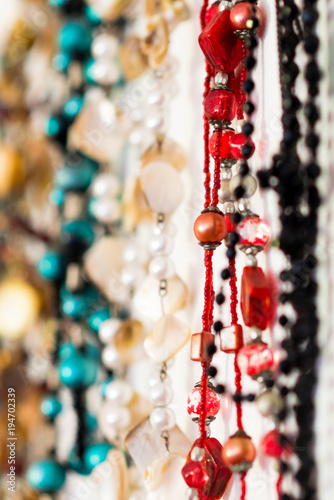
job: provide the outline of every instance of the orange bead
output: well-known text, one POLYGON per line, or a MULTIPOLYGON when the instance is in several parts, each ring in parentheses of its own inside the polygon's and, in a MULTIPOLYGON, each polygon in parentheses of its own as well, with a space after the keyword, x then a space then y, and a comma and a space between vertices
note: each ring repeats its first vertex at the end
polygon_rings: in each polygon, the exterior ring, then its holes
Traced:
POLYGON ((257 30, 257 36, 262 37, 265 30, 265 16, 261 9, 257 6, 249 2, 245 1, 242 1, 237 3, 232 7, 230 15, 230 20, 233 31, 246 30, 250 30, 253 28, 252 23, 252 18, 256 18, 259 23, 257 30))
POLYGON ((196 237, 200 243, 217 243, 222 241, 225 237, 227 233, 227 229, 225 219, 223 214, 217 209, 213 211, 207 210, 203 211, 200 215, 196 220, 194 224, 194 232, 196 237))
POLYGON ((222 457, 225 463, 229 466, 231 470, 239 471, 246 470, 251 467, 251 465, 255 459, 256 455, 256 450, 254 445, 250 437, 243 431, 239 430, 232 436, 229 439, 225 444, 222 453, 222 457))

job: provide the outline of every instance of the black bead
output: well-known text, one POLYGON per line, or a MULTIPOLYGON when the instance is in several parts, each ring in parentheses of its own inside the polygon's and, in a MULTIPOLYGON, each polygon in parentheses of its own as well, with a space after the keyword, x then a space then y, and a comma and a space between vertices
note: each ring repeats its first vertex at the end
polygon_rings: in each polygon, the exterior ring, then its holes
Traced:
POLYGON ((257 39, 253 36, 248 36, 250 37, 246 37, 245 41, 244 41, 246 46, 248 50, 251 50, 257 47, 258 45, 257 39))
POLYGON ((210 356, 214 355, 217 351, 217 347, 212 343, 207 346, 207 354, 210 356))
POLYGON ((251 145, 247 144, 245 144, 242 148, 241 152, 242 152, 243 157, 246 159, 250 158, 253 152, 251 145))
POLYGON ((310 124, 313 125, 316 123, 320 116, 318 110, 316 106, 313 102, 309 102, 305 105, 304 112, 310 124))
POLYGON ((238 393, 237 393, 233 395, 232 398, 235 403, 241 403, 243 398, 242 399, 242 395, 238 393))
POLYGON ((286 316, 284 315, 283 315, 279 317, 279 323, 281 326, 285 326, 288 322, 288 320, 286 316))
POLYGON ((218 293, 216 297, 216 301, 218 305, 222 305, 225 301, 225 295, 224 297, 223 293, 218 293))
POLYGON ((254 82, 251 80, 248 79, 243 82, 243 88, 245 92, 250 93, 254 88, 254 82))
POLYGON ((305 50, 307 53, 312 55, 316 53, 319 47, 319 41, 318 37, 312 34, 311 34, 307 36, 304 43, 305 50))
POLYGON ((283 386, 280 391, 282 397, 286 397, 289 392, 290 392, 288 388, 284 386, 283 386))
POLYGON ((313 84, 317 84, 321 78, 321 74, 318 66, 316 62, 314 61, 310 61, 307 65, 306 69, 305 76, 309 83, 313 84))
POLYGON ((255 395, 253 394, 249 394, 246 396, 246 400, 249 402, 253 402, 255 399, 255 395))
POLYGON ((263 383, 264 383, 265 387, 268 388, 268 389, 273 387, 274 385, 274 381, 271 379, 265 379, 263 383))
POLYGON ((225 268, 227 269, 224 269, 221 273, 221 278, 224 280, 226 280, 230 278, 230 273, 229 269, 225 268))
POLYGON ((223 328, 223 324, 220 320, 216 320, 218 321, 214 322, 213 327, 216 333, 219 333, 223 328))
POLYGON ((237 212, 238 213, 233 214, 233 221, 235 224, 239 224, 242 219, 242 218, 241 214, 237 212))
POLYGON ((245 176, 249 173, 249 167, 247 163, 242 163, 240 167, 239 172, 240 176, 244 177, 245 176))
POLYGON ((307 8, 309 9, 305 9, 302 15, 302 18, 305 25, 309 26, 313 26, 317 20, 319 16, 317 11, 311 8, 307 8))
POLYGON ((234 248, 228 248, 226 252, 226 255, 229 260, 234 260, 236 256, 236 252, 234 248))
POLYGON ((252 102, 248 101, 244 103, 243 108, 245 112, 249 115, 250 115, 254 112, 255 108, 255 107, 252 102))
POLYGON ((249 70, 253 69, 256 63, 255 57, 249 56, 245 59, 244 64, 244 65, 247 70, 249 70))
POLYGON ((242 128, 242 131, 244 135, 249 136, 254 132, 254 126, 250 123, 245 123, 242 128))
POLYGON ((309 148, 313 150, 314 150, 318 147, 320 140, 318 135, 313 132, 310 132, 306 137, 306 143, 309 148))
POLYGON ((233 193, 234 193, 235 198, 238 199, 242 198, 245 193, 245 188, 244 190, 243 186, 240 185, 235 188, 233 193))
POLYGON ((320 174, 320 167, 315 163, 310 163, 306 168, 307 173, 308 177, 312 179, 316 179, 320 174))
POLYGON ((240 238, 239 234, 235 232, 231 232, 228 237, 229 241, 234 246, 238 243, 240 238))
POLYGON ((216 393, 221 394, 223 394, 225 392, 225 388, 222 384, 218 384, 214 389, 216 393))
POLYGON ((208 369, 208 375, 213 378, 217 375, 218 371, 216 367, 212 366, 211 365, 208 369))

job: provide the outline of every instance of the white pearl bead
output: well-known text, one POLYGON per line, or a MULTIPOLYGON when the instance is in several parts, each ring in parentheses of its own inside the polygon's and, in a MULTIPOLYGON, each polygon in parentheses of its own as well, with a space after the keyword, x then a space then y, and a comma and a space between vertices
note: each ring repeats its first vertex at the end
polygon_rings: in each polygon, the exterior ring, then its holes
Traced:
POLYGON ((114 402, 120 405, 125 405, 131 401, 133 395, 133 391, 130 385, 126 382, 122 380, 116 380, 109 383, 106 388, 106 399, 114 402))
POLYGON ((150 416, 150 422, 153 427, 161 431, 166 430, 171 430, 175 425, 175 416, 173 411, 169 408, 156 407, 152 412, 150 416))
POLYGON ((94 178, 91 188, 93 197, 97 198, 106 197, 116 197, 120 190, 120 182, 116 176, 110 174, 104 173, 105 174, 100 174, 94 178))
POLYGON ((157 279, 169 279, 173 277, 175 273, 174 264, 170 258, 162 256, 158 256, 160 257, 155 257, 150 261, 149 266, 149 273, 157 279))
POLYGON ((114 402, 105 401, 102 406, 99 415, 99 423, 103 434, 110 436, 115 434, 115 429, 119 430, 127 428, 129 426, 131 419, 130 413, 128 409, 124 407, 120 406, 115 406, 114 402))
POLYGON ((107 198, 102 198, 96 200, 93 206, 93 211, 96 218, 98 221, 108 224, 116 221, 120 218, 121 212, 119 203, 116 200, 107 198))
POLYGON ((109 85, 118 81, 120 77, 120 70, 118 66, 114 61, 110 60, 101 59, 95 61, 92 67, 92 71, 93 79, 98 83, 105 85, 109 85))
POLYGON ((166 406, 171 403, 171 402, 173 398, 173 392, 171 386, 162 382, 160 382, 150 387, 150 399, 154 406, 166 406))
POLYGON ((123 268, 121 276, 122 283, 127 286, 133 287, 141 283, 143 280, 145 276, 145 272, 143 268, 139 265, 135 263, 129 263, 123 268))
POLYGON ((159 113, 158 113, 148 117, 146 120, 146 124, 149 129, 157 133, 161 133, 165 131, 166 129, 167 124, 165 118, 159 113))
POLYGON ((171 237, 164 233, 159 234, 161 235, 154 235, 151 239, 149 243, 149 247, 152 254, 155 255, 164 255, 169 254, 172 250, 173 245, 173 241, 171 237))
POLYGON ((102 351, 101 357, 102 361, 102 362, 107 368, 112 369, 113 369, 118 366, 119 362, 119 358, 118 354, 116 350, 112 345, 107 345, 102 351))
POLYGON ((101 342, 105 344, 109 343, 117 331, 120 327, 122 323, 120 320, 112 318, 106 320, 101 324, 98 332, 98 336, 101 342))
POLYGON ((135 242, 131 242, 126 245, 126 246, 124 250, 123 257, 124 262, 131 263, 135 262, 139 257, 139 249, 138 245, 135 244, 135 242))
MULTIPOLYGON (((157 371, 152 372, 149 377, 148 380, 148 384, 150 388, 157 384, 161 383, 161 378, 160 371, 156 370, 157 371)), ((171 384, 171 380, 169 376, 166 376, 164 379, 163 383, 166 384, 171 384)))
POLYGON ((150 93, 147 100, 148 104, 152 105, 153 106, 163 106, 165 103, 166 105, 166 98, 164 93, 160 90, 157 90, 150 93))
POLYGON ((100 58, 105 56, 112 57, 117 54, 118 46, 118 42, 117 38, 105 33, 96 36, 92 43, 91 50, 92 56, 95 58, 100 58))

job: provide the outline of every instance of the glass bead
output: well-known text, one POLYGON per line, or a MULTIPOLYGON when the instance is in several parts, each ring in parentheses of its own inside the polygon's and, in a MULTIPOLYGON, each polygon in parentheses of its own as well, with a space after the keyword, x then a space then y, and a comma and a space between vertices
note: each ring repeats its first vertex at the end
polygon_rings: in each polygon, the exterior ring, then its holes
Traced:
POLYGON ((225 491, 228 485, 232 475, 229 469, 225 464, 222 458, 222 447, 218 440, 214 438, 206 438, 202 444, 200 439, 198 439, 194 442, 193 446, 188 455, 187 463, 191 462, 191 455, 193 448, 203 445, 204 457, 202 462, 209 477, 208 481, 203 486, 198 489, 198 496, 200 500, 213 500, 220 499, 225 491))
POLYGON ((85 465, 88 471, 92 471, 94 467, 105 461, 109 452, 113 447, 113 446, 107 443, 98 443, 92 444, 86 448, 83 459, 85 465))
POLYGON ((167 314, 161 317, 154 325, 153 330, 147 337, 144 342, 144 348, 148 356, 154 361, 158 363, 163 363, 167 361, 175 355, 188 341, 190 337, 190 330, 188 326, 176 317, 167 314))
POLYGON ((209 480, 209 476, 204 463, 197 461, 190 461, 182 468, 182 475, 187 485, 191 488, 201 488, 205 486, 209 480))
POLYGON ((270 457, 278 459, 281 458, 283 454, 291 455, 292 451, 291 445, 282 445, 280 439, 281 435, 277 429, 273 429, 273 430, 267 433, 262 439, 260 445, 261 451, 266 455, 270 457))
POLYGON ((110 319, 110 312, 109 308, 102 308, 98 310, 89 315, 88 320, 88 325, 91 330, 96 334, 97 334, 99 330, 101 325, 107 320, 110 319))
MULTIPOLYGON (((194 417, 201 415, 201 387, 195 387, 192 391, 188 397, 187 406, 187 410, 188 414, 194 417)), ((208 417, 216 416, 220 409, 220 399, 218 394, 211 387, 207 387, 206 396, 206 406, 205 404, 207 418, 208 417)))
POLYGON ((202 332, 200 333, 196 333, 191 336, 191 360, 194 361, 207 362, 211 362, 213 356, 208 354, 208 347, 215 344, 215 335, 210 332, 202 332))
POLYGON ((257 182, 255 178, 251 175, 249 174, 243 177, 239 175, 234 176, 231 181, 230 187, 232 193, 240 184, 245 190, 244 197, 248 198, 252 197, 255 193, 257 188, 257 182))
POLYGON ((208 24, 215 15, 219 13, 219 6, 220 2, 219 0, 215 2, 207 9, 205 16, 205 24, 208 24))
POLYGON ((231 130, 227 130, 222 132, 220 139, 219 138, 217 132, 214 132, 211 137, 209 143, 210 154, 214 159, 217 155, 218 152, 221 159, 235 158, 231 156, 230 145, 232 139, 236 134, 231 130), (218 148, 218 140, 219 142, 219 151, 218 148))
POLYGON ((72 54, 83 54, 87 55, 89 52, 92 38, 92 34, 87 25, 80 21, 74 21, 72 22, 67 22, 62 28, 58 35, 58 42, 61 49, 65 52, 72 54))
POLYGON ((258 246, 262 248, 266 246, 270 238, 270 226, 264 221, 258 217, 252 216, 246 218, 242 220, 238 227, 239 237, 240 235, 239 245, 245 245, 258 246))
POLYGON ((46 492, 51 493, 57 491, 61 489, 65 482, 66 476, 66 472, 64 467, 57 463, 51 460, 42 460, 32 464, 28 469, 26 474, 26 478, 29 485, 35 489, 41 492, 46 492))
POLYGON ((268 321, 271 317, 272 311, 271 299, 266 277, 262 269, 258 267, 246 266, 243 271, 241 282, 241 293, 240 302, 243 319, 246 326, 259 328, 261 330, 265 330, 268 325, 268 321))
POLYGON ((64 275, 65 267, 65 261, 63 256, 59 252, 49 251, 38 261, 37 267, 39 272, 45 279, 50 280, 55 280, 60 278, 64 275))
POLYGON ((224 72, 232 72, 242 60, 242 42, 238 39, 234 33, 230 23, 230 10, 225 10, 216 14, 206 26, 199 37, 199 44, 207 60, 212 67, 224 72))
POLYGON ((243 330, 241 324, 233 324, 230 326, 226 327, 221 330, 220 335, 220 348, 222 352, 229 353, 234 353, 238 351, 244 345, 243 340, 243 330))
POLYGON ((52 420, 59 415, 59 414, 62 410, 62 405, 58 398, 55 396, 49 396, 42 401, 41 406, 41 412, 52 420))
POLYGON ((250 137, 246 137, 243 133, 237 133, 231 136, 229 147, 229 157, 236 160, 249 159, 254 154, 255 150, 255 145, 253 141, 250 137), (242 149, 247 146, 249 150, 247 154, 242 149))
POLYGON ((61 383, 70 388, 86 388, 92 385, 96 382, 98 371, 98 361, 78 352, 73 354, 62 361, 59 365, 59 378, 61 383))
POLYGON ((256 341, 250 343, 246 345, 239 351, 238 358, 238 363, 242 372, 255 379, 260 376, 266 372, 271 372, 274 367, 274 357, 272 352, 269 348, 267 344, 261 341, 256 341))
POLYGON ((236 100, 234 95, 231 91, 224 89, 216 89, 209 92, 204 101, 204 110, 205 114, 209 120, 215 120, 231 122, 234 118, 236 113, 236 100))

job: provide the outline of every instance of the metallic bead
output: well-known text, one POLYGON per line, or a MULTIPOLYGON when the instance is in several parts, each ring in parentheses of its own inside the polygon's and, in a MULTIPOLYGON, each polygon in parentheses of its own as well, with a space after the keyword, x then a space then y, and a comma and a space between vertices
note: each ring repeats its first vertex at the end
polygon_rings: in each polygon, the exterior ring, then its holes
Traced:
POLYGON ((284 403, 283 399, 279 393, 277 392, 267 390, 259 395, 256 399, 256 405, 259 412, 263 417, 269 417, 277 415, 284 407, 284 403))

